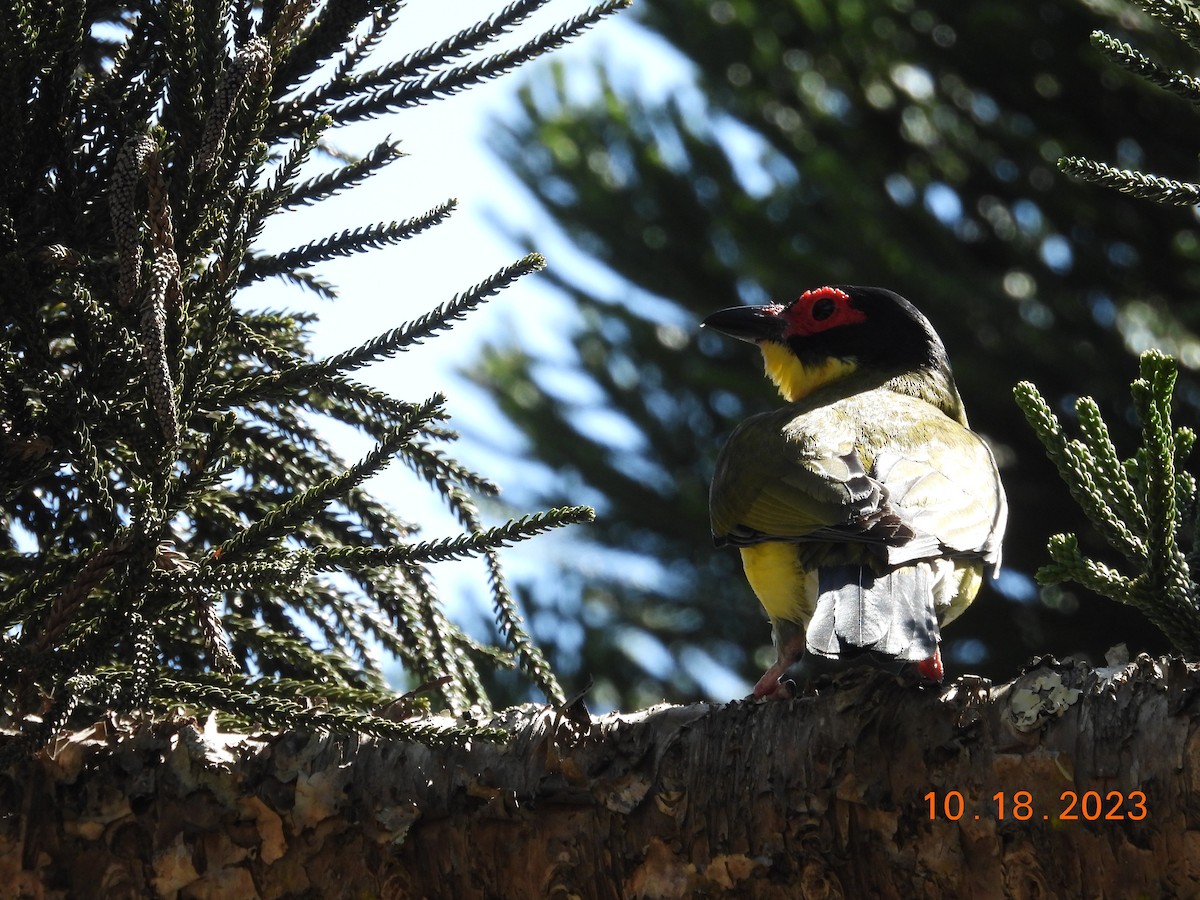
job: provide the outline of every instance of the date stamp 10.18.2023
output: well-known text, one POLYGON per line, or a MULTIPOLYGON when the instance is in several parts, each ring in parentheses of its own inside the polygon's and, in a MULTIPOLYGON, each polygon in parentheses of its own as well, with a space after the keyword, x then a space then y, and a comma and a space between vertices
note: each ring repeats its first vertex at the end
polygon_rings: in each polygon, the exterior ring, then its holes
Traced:
POLYGON ((1063 791, 1057 799, 1035 798, 1030 791, 1020 790, 1011 793, 999 791, 986 800, 972 803, 958 790, 942 792, 930 791, 924 795, 929 820, 991 819, 998 821, 1051 821, 1058 822, 1081 821, 1142 821, 1148 817, 1147 797, 1143 791, 1063 791))

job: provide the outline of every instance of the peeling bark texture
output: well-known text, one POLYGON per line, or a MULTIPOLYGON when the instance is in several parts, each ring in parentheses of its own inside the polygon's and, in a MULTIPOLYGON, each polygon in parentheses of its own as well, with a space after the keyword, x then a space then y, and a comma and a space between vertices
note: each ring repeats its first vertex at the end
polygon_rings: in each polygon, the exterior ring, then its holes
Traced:
POLYGON ((1187 898, 1200 896, 1200 742, 1197 705, 1200 665, 1142 656, 1130 664, 1100 669, 1043 658, 1013 682, 997 686, 969 676, 940 688, 866 669, 848 671, 794 701, 656 707, 636 713, 591 718, 580 709, 517 708, 493 720, 513 734, 510 743, 445 749, 299 734, 268 738, 226 735, 188 723, 123 731, 112 724, 65 737, 50 751, 0 775, 0 895, 7 897, 445 897, 449 898, 730 896, 774 898, 1187 898))

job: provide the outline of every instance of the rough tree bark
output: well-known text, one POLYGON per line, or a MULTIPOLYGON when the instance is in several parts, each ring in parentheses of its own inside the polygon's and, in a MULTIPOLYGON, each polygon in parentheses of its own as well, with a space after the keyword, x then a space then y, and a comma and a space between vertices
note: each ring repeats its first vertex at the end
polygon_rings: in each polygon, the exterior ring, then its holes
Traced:
POLYGON ((55 749, 0 776, 0 895, 31 897, 670 897, 1103 898, 1200 896, 1199 665, 1142 657, 1127 665, 1100 670, 1043 659, 1011 683, 997 686, 969 676, 938 689, 868 670, 852 671, 791 702, 655 707, 638 713, 591 718, 580 710, 516 709, 497 716, 512 741, 448 750, 297 734, 269 738, 217 735, 189 723, 125 733, 111 724, 64 738, 55 749))

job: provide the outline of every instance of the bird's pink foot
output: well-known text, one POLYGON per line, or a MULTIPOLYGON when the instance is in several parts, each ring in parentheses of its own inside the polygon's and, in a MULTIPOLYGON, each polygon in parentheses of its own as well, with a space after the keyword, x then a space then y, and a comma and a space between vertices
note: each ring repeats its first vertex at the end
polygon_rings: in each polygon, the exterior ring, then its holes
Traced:
POLYGON ((751 698, 756 699, 783 700, 793 699, 792 688, 782 680, 788 668, 802 656, 805 648, 805 634, 803 628, 793 623, 773 621, 777 652, 776 662, 769 667, 753 688, 751 698))
POLYGON ((790 687, 781 680, 787 668, 777 662, 768 669, 755 685, 752 694, 753 699, 784 700, 792 699, 792 692, 790 687))

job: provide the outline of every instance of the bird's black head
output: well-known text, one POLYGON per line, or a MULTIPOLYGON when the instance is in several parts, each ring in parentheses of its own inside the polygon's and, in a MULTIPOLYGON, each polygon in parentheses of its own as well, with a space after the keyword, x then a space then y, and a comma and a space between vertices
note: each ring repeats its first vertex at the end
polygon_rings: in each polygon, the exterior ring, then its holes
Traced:
POLYGON ((856 372, 868 372, 884 381, 898 376, 949 375, 944 346, 926 318, 902 296, 880 287, 824 286, 804 293, 790 303, 755 307, 736 307, 722 310, 704 319, 703 325, 738 339, 756 343, 763 352, 767 373, 787 399, 795 401, 822 386, 856 372))

